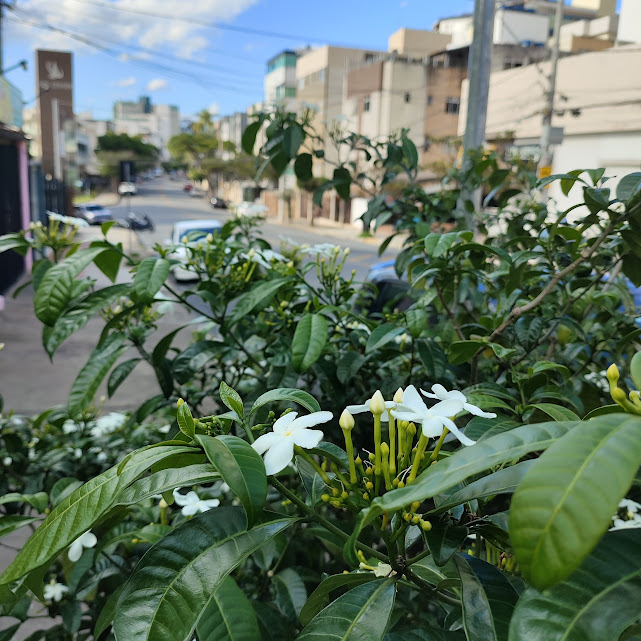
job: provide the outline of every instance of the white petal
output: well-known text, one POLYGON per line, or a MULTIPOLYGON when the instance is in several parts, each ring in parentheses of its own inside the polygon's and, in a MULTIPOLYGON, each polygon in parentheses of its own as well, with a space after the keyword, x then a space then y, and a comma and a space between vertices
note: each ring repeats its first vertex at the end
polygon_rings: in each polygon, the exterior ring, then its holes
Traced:
POLYGON ((432 388, 432 393, 430 394, 422 390, 421 391, 424 395, 430 398, 436 398, 441 400, 445 400, 448 398, 447 394, 448 394, 447 390, 440 384, 433 384, 431 390, 432 388))
POLYGON ((428 415, 423 419, 422 424, 422 431, 423 435, 429 438, 439 437, 442 433, 444 424, 443 417, 436 416, 432 415, 428 415))
POLYGON ((68 557, 70 561, 75 562, 79 560, 82 555, 83 551, 83 547, 79 540, 75 540, 70 546, 68 552, 68 557))
POLYGON ((482 410, 478 407, 469 403, 464 403, 463 408, 472 414, 476 416, 487 418, 496 418, 496 413, 486 412, 482 410))
POLYGON ((440 401, 428 410, 429 414, 447 417, 455 416, 457 414, 463 409, 463 403, 462 401, 454 399, 440 401))
POLYGON ((276 434, 281 435, 288 429, 290 425, 296 418, 298 414, 297 412, 290 412, 282 416, 274 422, 273 430, 276 434))
POLYGON ((402 421, 406 421, 421 422, 423 419, 423 414, 419 414, 415 412, 411 411, 396 410, 392 410, 391 412, 393 416, 397 419, 402 421))
POLYGON ((404 408, 410 408, 415 411, 422 413, 427 409, 425 404, 422 399, 420 395, 414 386, 410 385, 404 392, 402 404, 404 408))
POLYGON ((333 414, 327 411, 321 411, 299 417, 291 425, 291 429, 297 430, 303 428, 308 428, 332 420, 333 414))
POLYGON ((322 440, 324 435, 322 431, 318 430, 302 429, 297 431, 292 435, 292 439, 295 444, 305 449, 310 449, 315 447, 322 440))
POLYGON ((267 475, 272 475, 277 473, 286 468, 293 458, 293 453, 294 441, 290 437, 289 439, 282 439, 275 445, 269 449, 264 458, 264 461, 267 475))
POLYGON ((369 399, 367 402, 361 405, 349 405, 346 409, 352 414, 357 414, 369 411, 369 399))
POLYGON ((259 437, 252 445, 253 449, 260 455, 261 455, 281 439, 284 437, 278 435, 273 432, 269 432, 259 437))
POLYGON ((200 502, 205 505, 207 509, 209 509, 217 507, 221 504, 219 499, 211 499, 209 500, 204 500, 200 502))
POLYGON ((472 440, 465 436, 451 420, 444 417, 443 420, 445 425, 448 429, 463 445, 470 446, 475 444, 476 442, 472 440))
POLYGON ((184 516, 191 516, 196 514, 199 510, 198 503, 192 503, 194 504, 189 504, 183 507, 181 511, 184 516))
POLYGON ((93 548, 97 543, 97 538, 92 532, 88 531, 79 538, 78 540, 84 548, 93 548))

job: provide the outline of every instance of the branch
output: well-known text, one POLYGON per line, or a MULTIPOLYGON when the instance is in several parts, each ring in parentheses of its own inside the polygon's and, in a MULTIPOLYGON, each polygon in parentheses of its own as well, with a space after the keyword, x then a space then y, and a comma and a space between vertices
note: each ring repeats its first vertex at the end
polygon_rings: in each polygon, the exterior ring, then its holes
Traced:
POLYGON ((452 310, 448 306, 445 300, 442 292, 437 282, 434 280, 434 286, 437 293, 439 299, 450 320, 457 335, 461 340, 466 340, 465 336, 462 332, 460 328, 457 323, 456 318, 452 310))

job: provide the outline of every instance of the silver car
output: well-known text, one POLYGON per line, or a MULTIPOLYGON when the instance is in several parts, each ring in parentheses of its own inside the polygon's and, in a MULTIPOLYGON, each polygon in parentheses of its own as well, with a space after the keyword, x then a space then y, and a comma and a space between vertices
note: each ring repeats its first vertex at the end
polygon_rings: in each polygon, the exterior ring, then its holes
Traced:
POLYGON ((87 204, 79 205, 74 208, 76 216, 82 218, 92 225, 98 225, 113 220, 111 211, 101 205, 93 203, 89 203, 87 204))

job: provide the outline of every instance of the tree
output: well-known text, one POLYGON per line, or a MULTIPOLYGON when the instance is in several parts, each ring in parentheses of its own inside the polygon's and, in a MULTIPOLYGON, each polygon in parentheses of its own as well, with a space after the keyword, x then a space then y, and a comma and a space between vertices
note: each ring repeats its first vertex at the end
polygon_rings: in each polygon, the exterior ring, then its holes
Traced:
POLYGON ((141 136, 130 136, 124 133, 120 135, 110 132, 97 139, 98 145, 95 151, 101 166, 101 175, 115 177, 119 175, 120 160, 134 160, 139 170, 153 167, 157 162, 159 151, 154 145, 145 142, 141 136))
POLYGON ((185 162, 195 168, 200 168, 204 159, 210 157, 215 157, 219 146, 219 141, 214 135, 205 133, 190 133, 184 132, 171 138, 168 143, 168 148, 172 156, 178 161, 185 162))

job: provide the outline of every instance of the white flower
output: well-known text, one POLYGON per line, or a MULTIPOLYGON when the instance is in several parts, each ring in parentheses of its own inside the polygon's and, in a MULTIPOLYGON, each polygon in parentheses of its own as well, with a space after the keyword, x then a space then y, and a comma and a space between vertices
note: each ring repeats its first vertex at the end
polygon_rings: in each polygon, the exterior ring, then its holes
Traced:
MULTIPOLYGON (((349 405, 346 409, 352 414, 357 414, 365 412, 371 412, 370 405, 374 396, 360 405, 349 405)), ((389 415, 388 410, 396 407, 398 405, 392 401, 385 401, 385 411, 381 415, 381 422, 389 422, 389 415)))
POLYGON ((464 394, 458 390, 448 391, 440 384, 436 384, 432 386, 432 394, 421 390, 421 393, 428 398, 437 399, 441 401, 456 400, 461 401, 463 405, 463 409, 476 416, 487 418, 496 418, 496 414, 482 411, 480 408, 467 402, 467 400, 464 394))
POLYGON ((64 594, 68 592, 69 588, 65 585, 57 582, 53 582, 44 586, 44 598, 47 600, 52 600, 58 602, 63 598, 64 594))
POLYGON ((379 561, 378 565, 374 571, 374 575, 377 577, 387 577, 393 574, 397 574, 392 569, 391 565, 380 562, 379 561))
POLYGON ((63 423, 62 428, 64 434, 67 435, 75 432, 80 429, 79 425, 74 421, 69 419, 63 423))
POLYGON ((102 462, 106 461, 108 457, 106 453, 104 451, 102 452, 101 452, 97 455, 96 460, 98 462, 102 462))
POLYGON ((70 561, 75 562, 79 560, 83 552, 83 548, 93 548, 97 543, 97 538, 91 531, 87 531, 75 540, 70 546, 68 552, 68 557, 70 561))
POLYGON ((158 431, 165 434, 169 432, 171 428, 171 424, 167 424, 163 426, 157 428, 158 431))
POLYGON ((198 494, 194 491, 190 491, 186 495, 182 495, 178 489, 174 489, 173 494, 176 504, 182 508, 182 514, 185 516, 191 516, 201 512, 205 512, 212 508, 220 506, 220 501, 217 499, 204 500, 199 498, 198 494))
POLYGON ((3 458, 3 465, 7 467, 11 465, 13 461, 13 459, 9 456, 7 456, 3 458))
POLYGON ((91 436, 95 438, 100 438, 118 429, 127 421, 127 415, 117 412, 112 412, 107 415, 99 418, 95 422, 95 426, 91 428, 91 436))
POLYGON ((628 512, 635 514, 641 510, 641 504, 629 499, 625 498, 619 502, 619 508, 624 508, 628 512))
POLYGON ((442 401, 430 408, 426 406, 420 395, 414 386, 410 386, 404 390, 403 403, 398 405, 396 409, 392 411, 392 415, 398 419, 421 423, 423 435, 429 438, 440 437, 445 427, 463 444, 469 446, 475 443, 461 432, 450 417, 454 417, 463 410, 463 401, 455 398, 442 401))
POLYGON ((317 244, 302 250, 302 253, 313 255, 319 255, 327 257, 331 257, 336 254, 340 251, 340 247, 336 245, 329 243, 323 243, 321 244, 317 244))
POLYGON ((624 529, 632 529, 641 528, 641 516, 635 514, 632 519, 625 521, 619 518, 615 517, 613 520, 613 526, 609 531, 614 531, 624 529))
POLYGON ((49 220, 55 220, 65 224, 71 225, 77 227, 89 227, 89 223, 85 220, 81 218, 78 218, 61 215, 54 212, 47 212, 49 220))
POLYGON ((311 430, 307 428, 330 421, 333 417, 332 412, 322 411, 297 418, 297 412, 290 412, 279 418, 274 424, 272 432, 260 436, 252 445, 256 452, 261 455, 267 452, 264 458, 266 473, 271 476, 281 471, 292 461, 294 453, 294 444, 306 449, 314 448, 323 438, 323 432, 319 430, 311 430))

